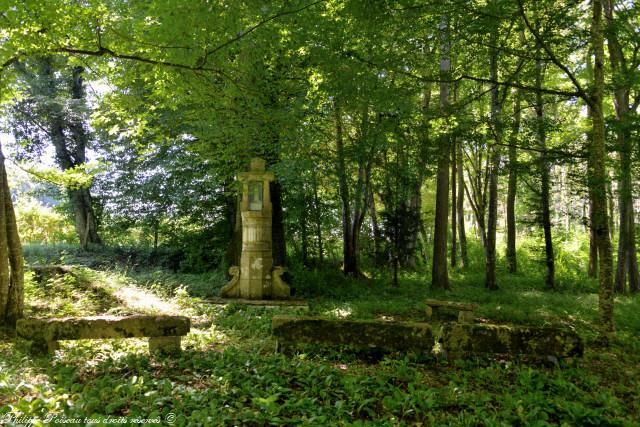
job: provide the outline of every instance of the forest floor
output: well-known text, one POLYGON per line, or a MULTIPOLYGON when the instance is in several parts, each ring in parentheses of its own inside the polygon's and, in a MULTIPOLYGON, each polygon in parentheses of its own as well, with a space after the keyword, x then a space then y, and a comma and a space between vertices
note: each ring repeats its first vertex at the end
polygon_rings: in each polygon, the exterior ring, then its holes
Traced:
MULTIPOLYGON (((78 266, 72 275, 57 276, 37 284, 29 273, 26 282, 26 316, 45 317, 147 313, 183 314, 192 317, 192 331, 183 341, 183 353, 178 357, 149 356, 145 339, 66 341, 54 357, 35 357, 28 352, 28 343, 5 334, 0 336, 0 425, 67 423, 88 418, 105 425, 118 421, 132 424, 144 419, 164 425, 481 425, 640 425, 640 298, 620 295, 616 301, 617 337, 607 349, 596 345, 597 299, 595 282, 568 277, 561 278, 559 291, 543 291, 539 275, 525 271, 517 275, 500 274, 501 290, 491 293, 482 288, 482 273, 452 272, 452 292, 431 293, 426 280, 418 274, 402 276, 399 288, 392 287, 387 276, 356 280, 345 279, 337 270, 294 271, 290 282, 309 303, 310 314, 331 317, 425 320, 424 298, 435 298, 476 302, 478 317, 492 322, 536 325, 559 324, 575 328, 586 342, 585 356, 569 364, 550 365, 524 358, 480 357, 456 362, 409 354, 390 354, 377 358, 351 352, 321 349, 289 356, 275 353, 275 343, 271 336, 271 319, 274 315, 295 313, 297 309, 252 307, 236 305, 219 306, 203 303, 202 297, 217 294, 224 277, 216 273, 193 275, 154 270, 78 266)), ((57 261, 90 265, 90 256, 82 260, 71 257, 57 261)), ((41 259, 27 253, 27 260, 36 263, 41 259)))

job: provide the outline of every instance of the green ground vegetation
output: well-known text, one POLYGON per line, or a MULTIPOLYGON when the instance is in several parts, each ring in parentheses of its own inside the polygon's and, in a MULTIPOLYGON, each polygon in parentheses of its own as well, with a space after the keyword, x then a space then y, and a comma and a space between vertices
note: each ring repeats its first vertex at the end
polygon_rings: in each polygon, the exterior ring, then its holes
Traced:
POLYGON ((597 345, 597 282, 572 277, 570 261, 559 273, 561 288, 554 292, 544 291, 535 265, 524 266, 518 275, 500 273, 501 290, 489 293, 479 286, 482 266, 452 273, 452 292, 430 292, 422 273, 404 274, 397 289, 392 287, 390 278, 378 272, 362 279, 349 279, 333 269, 308 270, 292 268, 289 277, 298 294, 307 298, 312 315, 366 319, 425 320, 424 298, 443 298, 477 303, 478 321, 536 325, 559 324, 576 329, 587 343, 584 357, 571 362, 483 356, 455 362, 416 354, 361 354, 339 349, 311 349, 288 356, 276 353, 270 329, 272 315, 296 313, 296 309, 209 305, 202 299, 217 294, 225 279, 220 273, 180 274, 116 263, 103 267, 110 251, 83 252, 71 246, 29 247, 24 251, 29 262, 53 261, 77 265, 74 274, 47 278, 41 284, 27 274, 27 316, 79 316, 101 314, 163 313, 186 314, 192 318, 192 332, 183 340, 183 355, 172 359, 148 354, 145 339, 66 341, 54 357, 33 357, 28 351, 29 343, 4 334, 0 342, 0 415, 7 426, 28 418, 43 426, 47 415, 61 420, 92 418, 106 424, 110 419, 159 419, 165 426, 169 420, 178 425, 636 425, 640 422, 640 391, 636 380, 640 377, 640 303, 636 297, 618 296, 616 302, 617 339, 607 348, 597 345))

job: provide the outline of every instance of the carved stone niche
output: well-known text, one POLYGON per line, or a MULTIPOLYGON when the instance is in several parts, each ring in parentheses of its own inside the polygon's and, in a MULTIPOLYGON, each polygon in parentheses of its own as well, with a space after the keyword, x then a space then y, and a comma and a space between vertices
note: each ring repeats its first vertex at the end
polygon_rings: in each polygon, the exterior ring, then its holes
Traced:
POLYGON ((231 266, 229 272, 232 278, 221 290, 221 297, 252 299, 258 300, 265 299, 285 299, 290 297, 290 287, 281 279, 284 269, 279 266, 273 266, 272 247, 272 206, 270 196, 269 185, 275 178, 274 173, 265 170, 265 160, 258 158, 253 158, 250 163, 250 168, 248 172, 242 172, 238 174, 238 180, 241 184, 242 194, 240 206, 242 222, 242 247, 240 261, 240 266, 231 266))

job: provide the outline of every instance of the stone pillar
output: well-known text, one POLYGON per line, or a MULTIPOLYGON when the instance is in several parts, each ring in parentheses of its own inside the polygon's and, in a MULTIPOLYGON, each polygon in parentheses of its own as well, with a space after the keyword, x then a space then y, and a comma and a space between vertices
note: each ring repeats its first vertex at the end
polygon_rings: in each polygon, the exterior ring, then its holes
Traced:
POLYGON ((265 171, 265 161, 254 157, 251 161, 249 172, 242 172, 238 176, 242 191, 242 197, 240 205, 242 221, 242 249, 239 268, 233 265, 229 271, 233 278, 221 291, 221 296, 251 299, 286 298, 290 295, 289 287, 280 279, 281 267, 276 267, 276 286, 274 286, 274 270, 272 254, 272 206, 270 198, 269 183, 275 179, 273 172, 265 171))

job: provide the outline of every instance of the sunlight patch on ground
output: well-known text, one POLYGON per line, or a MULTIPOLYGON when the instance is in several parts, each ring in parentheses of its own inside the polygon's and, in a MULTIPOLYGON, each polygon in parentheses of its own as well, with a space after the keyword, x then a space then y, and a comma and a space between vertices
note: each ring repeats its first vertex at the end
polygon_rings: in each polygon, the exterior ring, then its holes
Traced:
POLYGON ((136 311, 169 314, 180 314, 181 310, 176 304, 163 300, 151 292, 142 290, 131 286, 126 286, 115 291, 114 296, 119 300, 127 307, 136 311))
POLYGON ((352 308, 349 306, 345 306, 343 307, 338 307, 332 310, 327 311, 326 314, 334 316, 338 318, 346 318, 352 315, 352 308))

